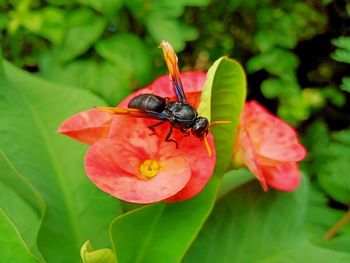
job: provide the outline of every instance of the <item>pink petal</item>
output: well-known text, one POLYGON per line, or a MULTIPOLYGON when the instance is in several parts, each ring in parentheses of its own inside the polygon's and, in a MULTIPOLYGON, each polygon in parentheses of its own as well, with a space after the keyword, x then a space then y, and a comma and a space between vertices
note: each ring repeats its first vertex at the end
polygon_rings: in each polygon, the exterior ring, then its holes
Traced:
POLYGON ((208 153, 203 141, 201 141, 193 136, 187 137, 181 138, 183 139, 178 138, 177 140, 181 140, 179 145, 180 155, 182 157, 190 164, 191 170, 191 177, 189 181, 185 187, 179 192, 170 198, 166 199, 166 202, 175 202, 185 200, 191 198, 201 192, 213 174, 214 166, 215 168, 216 155, 213 137, 210 133, 207 135, 207 139, 212 151, 212 153, 209 158, 208 153))
POLYGON ((295 130, 285 122, 268 112, 268 111, 255 101, 249 101, 245 105, 242 121, 249 134, 258 154, 269 159, 286 162, 291 161, 295 162, 303 159, 306 154, 304 147, 299 142, 295 130))
POLYGON ((102 138, 106 138, 108 134, 112 120, 113 116, 111 114, 94 110, 87 110, 74 115, 63 122, 60 126, 57 132, 65 135, 84 143, 93 144, 98 140, 102 138))
POLYGON ((182 82, 184 89, 185 93, 201 92, 203 89, 206 79, 206 74, 205 72, 191 71, 189 72, 183 72, 181 75, 182 82))
POLYGON ((140 179, 134 175, 126 172, 114 160, 114 156, 118 156, 117 148, 113 139, 104 139, 99 141, 90 147, 85 158, 85 166, 88 177, 102 190, 118 198, 128 202, 141 203, 151 203, 160 201, 169 197, 180 191, 186 184, 190 178, 191 172, 189 165, 182 157, 176 157, 165 159, 160 161, 160 169, 157 176, 149 180, 144 180, 140 179))
MULTIPOLYGON (((178 142, 178 150, 173 142, 165 142, 165 138, 170 128, 170 123, 165 123, 155 128, 157 134, 151 135, 148 126, 158 122, 156 121, 139 118, 132 118, 116 116, 114 120, 109 134, 109 138, 114 138, 120 153, 123 158, 115 157, 115 162, 121 167, 130 167, 130 163, 139 163, 142 156, 149 156, 152 158, 158 158, 162 160, 176 156, 185 159, 190 166, 191 170, 191 178, 185 188, 173 197, 167 200, 170 202, 184 200, 192 197, 200 192, 206 184, 212 175, 214 169, 216 157, 215 149, 212 135, 208 134, 207 138, 212 150, 212 154, 209 158, 204 142, 193 136, 184 137, 182 133, 177 129, 173 129, 171 138, 178 142), (133 157, 126 157, 129 155, 133 157)), ((126 171, 136 173, 132 168, 122 168, 126 171)))
MULTIPOLYGON (((118 107, 122 108, 126 108, 130 100, 138 95, 148 93, 157 95, 165 98, 168 97, 176 97, 172 87, 169 75, 163 75, 158 78, 152 83, 146 87, 136 91, 131 94, 120 103, 118 107)), ((206 78, 206 73, 202 72, 197 72, 185 72, 181 74, 181 77, 185 92, 188 93, 193 92, 200 92, 203 88, 206 78)), ((195 103, 197 100, 197 98, 194 98, 195 103)), ((201 96, 197 94, 196 96, 201 96)))
POLYGON ((119 103, 117 107, 122 108, 127 108, 127 106, 130 100, 137 96, 141 94, 149 93, 153 93, 153 91, 151 87, 151 85, 150 85, 146 87, 138 90, 134 92, 128 96, 121 102, 119 103))
POLYGON ((271 166, 262 166, 262 171, 266 180, 268 185, 278 190, 285 191, 292 191, 296 189, 300 184, 300 178, 301 180, 300 172, 296 163, 292 162, 288 162, 284 163, 280 163, 279 165, 271 166))
POLYGON ((188 104, 189 104, 195 108, 195 109, 199 109, 198 108, 200 102, 201 96, 201 92, 194 92, 190 93, 187 93, 186 96, 188 104))
MULTIPOLYGON (((206 73, 202 72, 190 71, 192 72, 185 72, 181 73, 181 78, 183 86, 185 93, 200 92, 202 91, 206 78, 206 73)), ((172 86, 169 75, 164 75, 155 80, 150 86, 153 90, 153 94, 155 94, 162 97, 175 97, 175 93, 172 86)))
POLYGON ((240 160, 241 158, 248 168, 253 174, 260 182, 264 190, 265 191, 269 190, 268 189, 265 178, 261 169, 261 166, 254 146, 249 134, 248 133, 243 127, 240 127, 239 132, 237 137, 238 143, 238 148, 235 154, 240 155, 240 160))
POLYGON ((113 139, 115 151, 119 153, 112 157, 117 165, 127 172, 134 174, 138 174, 138 167, 146 158, 155 159, 159 159, 160 157, 158 152, 159 150, 160 138, 156 135, 151 135, 151 130, 147 127, 157 122, 157 121, 139 118, 119 116, 115 116, 111 128, 109 135, 109 139, 113 139))
MULTIPOLYGON (((120 103, 117 107, 122 108, 126 108, 130 100, 138 95, 148 93, 160 96, 165 98, 168 97, 175 97, 175 95, 171 83, 169 75, 163 75, 155 80, 155 81, 146 87, 136 91, 131 94, 120 103)), ((197 108, 199 104, 200 100, 201 93, 200 92, 203 88, 206 78, 206 74, 203 72, 186 72, 181 74, 182 81, 186 94, 188 103, 197 108)))
POLYGON ((158 122, 158 120, 154 120, 141 118, 137 118, 124 116, 120 116, 116 115, 113 120, 110 132, 108 137, 116 140, 121 147, 132 147, 136 151, 143 155, 147 155, 156 158, 158 157, 158 151, 159 147, 160 139, 158 135, 161 130, 164 130, 165 126, 156 127, 157 134, 151 135, 152 131, 147 127, 158 122))

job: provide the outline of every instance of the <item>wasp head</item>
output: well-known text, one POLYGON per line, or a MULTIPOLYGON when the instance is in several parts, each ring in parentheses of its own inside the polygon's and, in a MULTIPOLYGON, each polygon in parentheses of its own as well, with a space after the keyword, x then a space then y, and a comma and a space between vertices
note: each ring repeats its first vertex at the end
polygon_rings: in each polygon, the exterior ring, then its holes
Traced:
POLYGON ((191 133, 195 136, 202 139, 208 134, 209 128, 209 123, 207 118, 203 117, 199 117, 195 119, 193 126, 192 125, 191 133))

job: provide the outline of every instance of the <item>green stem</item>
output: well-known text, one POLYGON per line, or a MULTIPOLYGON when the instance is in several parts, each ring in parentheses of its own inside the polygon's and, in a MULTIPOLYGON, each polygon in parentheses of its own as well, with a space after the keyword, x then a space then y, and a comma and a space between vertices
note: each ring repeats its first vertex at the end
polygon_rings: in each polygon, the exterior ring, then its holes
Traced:
POLYGON ((324 238, 325 240, 329 240, 335 236, 344 226, 345 225, 350 221, 350 207, 349 209, 341 219, 335 224, 324 234, 324 238))

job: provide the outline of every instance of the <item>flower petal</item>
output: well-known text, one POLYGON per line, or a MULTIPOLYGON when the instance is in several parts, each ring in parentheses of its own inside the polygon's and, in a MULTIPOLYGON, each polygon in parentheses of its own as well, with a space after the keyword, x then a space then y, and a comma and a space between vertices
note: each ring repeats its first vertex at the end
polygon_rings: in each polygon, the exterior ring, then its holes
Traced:
MULTIPOLYGON (((187 100, 189 104, 196 108, 198 107, 200 100, 201 93, 200 93, 203 88, 206 78, 206 74, 203 72, 186 72, 181 74, 181 77, 185 92, 186 92, 187 100)), ((146 87, 136 91, 131 94, 120 103, 117 107, 122 108, 126 108, 130 100, 138 95, 148 93, 157 95, 165 98, 168 97, 175 97, 173 89, 171 85, 171 81, 169 75, 163 75, 155 80, 155 81, 146 87)))
POLYGON ((115 150, 118 154, 114 155, 113 158, 117 165, 127 172, 131 173, 135 175, 138 174, 138 170, 140 163, 147 159, 159 159, 159 153, 158 155, 160 139, 157 135, 150 135, 151 131, 148 126, 158 122, 157 121, 145 119, 120 116, 115 116, 111 128, 109 135, 109 139, 113 139, 115 150))
MULTIPOLYGON (((197 92, 201 92, 204 86, 204 85, 206 78, 206 73, 202 72, 199 72, 194 71, 190 72, 184 72, 180 74, 183 87, 187 97, 187 93, 197 92)), ((153 94, 155 94, 162 97, 175 97, 175 93, 172 86, 171 80, 169 75, 163 75, 157 79, 150 85, 153 91, 153 94)))
POLYGON ((115 162, 113 157, 119 154, 116 149, 115 142, 111 139, 103 139, 91 146, 88 151, 85 158, 85 167, 88 177, 102 190, 118 198, 128 202, 141 203, 151 203, 160 201, 169 197, 180 191, 187 183, 191 175, 191 171, 187 161, 180 157, 174 157, 160 161, 160 169, 157 176, 149 180, 143 180, 131 174, 126 172, 115 162))
POLYGON ((113 117, 113 115, 108 113, 94 110, 87 110, 74 115, 68 119, 63 122, 60 126, 57 132, 65 135, 84 143, 93 144, 98 140, 102 138, 106 138, 108 134, 113 117))
MULTIPOLYGON (((190 164, 191 170, 191 177, 189 181, 183 189, 179 192, 173 196, 165 200, 167 202, 175 202, 185 200, 191 198, 201 192, 213 174, 214 166, 215 168, 216 155, 213 136, 210 132, 206 137, 210 146, 212 153, 209 158, 204 142, 193 136, 180 138, 176 140, 181 140, 179 146, 180 153, 178 154, 182 157, 190 164)), ((179 135, 175 134, 175 138, 179 135)))
POLYGON ((194 92, 190 93, 187 93, 186 96, 188 105, 189 104, 195 108, 196 109, 198 109, 198 107, 200 103, 201 96, 201 92, 194 92))
POLYGON ((121 102, 116 106, 119 108, 127 108, 129 101, 135 97, 141 94, 149 93, 153 93, 153 91, 151 87, 151 85, 150 85, 146 87, 138 90, 134 92, 128 96, 121 102))
POLYGON ((165 130, 163 125, 156 127, 156 134, 151 135, 152 131, 147 127, 158 122, 158 120, 154 120, 139 118, 121 116, 117 116, 114 117, 110 132, 108 137, 115 140, 121 147, 131 147, 135 149, 140 154, 150 156, 153 158, 158 158, 158 150, 160 139, 158 135, 161 130, 165 130))
POLYGON ((242 122, 249 134, 258 154, 269 159, 286 162, 290 161, 295 162, 303 159, 306 154, 304 147, 299 143, 296 132, 293 128, 283 121, 270 113, 258 103, 255 101, 250 101, 245 104, 242 122))
POLYGON ((301 178, 299 169, 296 163, 292 162, 285 162, 278 165, 272 166, 262 166, 262 171, 266 180, 268 185, 278 190, 285 191, 292 191, 296 189, 300 184, 300 178, 301 178))
POLYGON ((116 116, 114 120, 108 138, 115 139, 116 145, 115 147, 119 149, 119 154, 114 157, 116 163, 125 170, 129 172, 136 173, 131 164, 141 162, 137 160, 145 160, 146 156, 152 159, 159 159, 161 160, 175 157, 180 157, 186 160, 191 169, 191 178, 185 188, 173 197, 166 201, 173 202, 183 200, 193 197, 201 191, 212 175, 215 164, 216 156, 213 138, 211 134, 208 134, 207 139, 212 150, 212 154, 209 158, 205 143, 192 135, 185 137, 178 129, 174 129, 171 136, 178 144, 178 150, 173 142, 166 142, 165 138, 170 128, 170 124, 167 122, 155 128, 157 134, 150 135, 151 131, 147 127, 158 122, 157 121, 139 118, 131 118, 116 116))
POLYGON ((237 137, 238 143, 237 141, 238 145, 237 150, 235 154, 239 155, 240 157, 249 169, 253 174, 260 182, 264 191, 267 191, 268 189, 265 178, 261 169, 261 167, 255 148, 248 132, 242 127, 240 127, 239 132, 237 137))

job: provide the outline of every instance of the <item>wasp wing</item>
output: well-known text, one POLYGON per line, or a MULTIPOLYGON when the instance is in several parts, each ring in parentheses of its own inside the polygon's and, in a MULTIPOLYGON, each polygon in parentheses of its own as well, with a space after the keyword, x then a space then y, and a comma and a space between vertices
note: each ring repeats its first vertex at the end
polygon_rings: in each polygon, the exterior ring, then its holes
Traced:
POLYGON ((160 44, 161 49, 162 48, 165 60, 172 79, 172 84, 177 97, 180 102, 186 102, 186 97, 183 88, 180 76, 180 72, 178 66, 178 59, 176 54, 172 46, 168 42, 164 41, 163 40, 160 44))
POLYGON ((127 116, 141 118, 155 119, 159 120, 168 121, 169 119, 167 114, 153 111, 145 110, 130 108, 125 108, 105 107, 94 107, 95 109, 99 111, 106 112, 114 114, 127 116))

